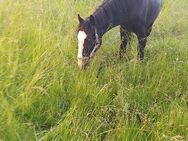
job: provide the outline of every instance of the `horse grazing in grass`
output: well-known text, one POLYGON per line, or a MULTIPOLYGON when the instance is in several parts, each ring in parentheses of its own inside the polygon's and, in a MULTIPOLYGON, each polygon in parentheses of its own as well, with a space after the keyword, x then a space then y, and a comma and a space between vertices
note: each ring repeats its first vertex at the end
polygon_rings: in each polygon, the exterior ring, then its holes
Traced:
POLYGON ((161 0, 104 0, 101 6, 98 7, 94 13, 85 19, 81 18, 79 14, 78 15, 79 24, 77 29, 78 45, 78 54, 77 58, 78 60, 78 64, 81 69, 85 68, 86 64, 88 64, 89 59, 93 57, 96 51, 98 50, 102 43, 102 36, 108 31, 114 27, 120 26, 121 43, 119 53, 121 59, 125 55, 127 43, 130 41, 130 36, 131 32, 135 33, 137 37, 138 41, 138 55, 141 61, 144 59, 144 49, 146 45, 147 38, 152 30, 152 26, 154 22, 158 16, 161 8, 161 0))

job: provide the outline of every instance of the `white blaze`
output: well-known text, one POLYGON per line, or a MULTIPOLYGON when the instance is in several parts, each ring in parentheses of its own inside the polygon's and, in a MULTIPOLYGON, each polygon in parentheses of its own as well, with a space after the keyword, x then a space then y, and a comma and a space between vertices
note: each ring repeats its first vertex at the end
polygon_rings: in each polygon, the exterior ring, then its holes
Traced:
POLYGON ((79 58, 83 58, 82 54, 84 47, 84 41, 87 37, 86 33, 83 31, 79 31, 78 34, 77 38, 78 36, 78 53, 77 57, 79 58))

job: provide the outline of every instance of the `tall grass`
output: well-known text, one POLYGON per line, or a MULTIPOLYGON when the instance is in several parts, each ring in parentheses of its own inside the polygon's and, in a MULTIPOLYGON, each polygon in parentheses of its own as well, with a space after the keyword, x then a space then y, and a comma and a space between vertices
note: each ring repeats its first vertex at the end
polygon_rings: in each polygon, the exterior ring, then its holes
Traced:
POLYGON ((83 71, 79 70, 76 63, 77 44, 76 37, 77 13, 80 13, 84 17, 89 16, 101 1, 81 0, 27 0, 1 0, 0 3, 0 140, 10 141, 23 140, 118 140, 131 140, 139 141, 152 140, 188 140, 188 29, 188 0, 168 0, 164 1, 162 11, 154 26, 152 34, 147 44, 145 61, 141 64, 136 58, 136 46, 137 42, 134 38, 128 52, 130 59, 129 61, 118 59, 118 51, 120 42, 119 29, 115 28, 105 35, 102 47, 92 61, 87 70, 83 71))

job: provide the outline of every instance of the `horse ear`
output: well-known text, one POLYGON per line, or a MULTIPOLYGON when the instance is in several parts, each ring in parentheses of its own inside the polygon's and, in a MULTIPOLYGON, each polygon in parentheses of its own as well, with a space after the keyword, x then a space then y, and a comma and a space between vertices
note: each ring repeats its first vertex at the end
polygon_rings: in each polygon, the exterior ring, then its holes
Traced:
POLYGON ((78 13, 78 19, 80 24, 83 23, 84 19, 82 18, 81 17, 78 13))
POLYGON ((95 26, 95 19, 93 15, 91 15, 89 19, 91 24, 91 25, 95 26))

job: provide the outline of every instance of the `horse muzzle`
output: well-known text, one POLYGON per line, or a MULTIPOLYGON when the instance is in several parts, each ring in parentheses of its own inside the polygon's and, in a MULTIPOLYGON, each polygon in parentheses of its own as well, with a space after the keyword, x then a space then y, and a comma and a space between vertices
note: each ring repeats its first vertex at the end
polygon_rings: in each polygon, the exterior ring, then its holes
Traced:
POLYGON ((88 63, 89 63, 89 59, 91 59, 89 57, 85 57, 83 58, 77 58, 77 63, 78 65, 81 70, 85 69, 88 63))

